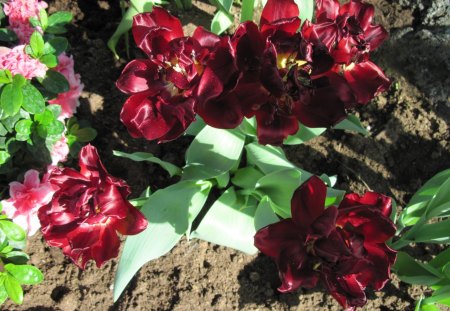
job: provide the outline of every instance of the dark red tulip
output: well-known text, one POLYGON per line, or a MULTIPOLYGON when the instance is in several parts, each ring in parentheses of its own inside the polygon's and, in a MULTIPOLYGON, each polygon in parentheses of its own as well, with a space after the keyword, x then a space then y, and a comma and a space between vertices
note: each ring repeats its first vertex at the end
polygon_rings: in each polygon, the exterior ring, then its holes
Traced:
POLYGON ((356 194, 347 194, 338 207, 332 206, 325 208, 326 186, 318 177, 312 177, 295 191, 291 203, 292 218, 286 219, 261 229, 255 234, 255 245, 261 252, 274 259, 277 264, 282 284, 278 290, 282 292, 292 291, 300 287, 312 288, 321 280, 332 295, 343 307, 352 310, 366 304, 365 288, 370 286, 376 290, 383 288, 390 276, 390 267, 395 263, 396 253, 385 244, 395 233, 395 226, 389 218, 391 211, 391 200, 380 194, 369 192, 361 197, 356 194))
POLYGON ((89 260, 94 260, 98 268, 108 260, 117 256, 119 251, 120 241, 117 232, 124 235, 134 235, 143 231, 147 226, 147 221, 141 212, 131 205, 126 199, 130 193, 128 185, 122 180, 109 175, 99 158, 97 151, 94 146, 88 145, 82 148, 79 157, 80 172, 70 168, 55 168, 48 174, 48 181, 59 188, 48 205, 43 206, 39 211, 38 216, 41 223, 43 236, 49 245, 62 248, 64 253, 78 266, 83 269, 89 260))

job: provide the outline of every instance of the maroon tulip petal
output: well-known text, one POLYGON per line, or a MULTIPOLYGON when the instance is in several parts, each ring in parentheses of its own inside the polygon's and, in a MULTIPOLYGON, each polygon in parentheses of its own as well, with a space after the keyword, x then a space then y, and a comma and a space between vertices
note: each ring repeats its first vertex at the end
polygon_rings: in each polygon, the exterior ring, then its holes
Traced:
POLYGON ((117 234, 114 229, 110 226, 104 226, 102 229, 99 242, 94 246, 92 247, 91 252, 91 258, 96 262, 96 266, 99 268, 107 261, 118 256, 119 252, 120 244, 120 240, 117 234))
POLYGON ((197 40, 201 47, 206 48, 211 51, 215 48, 215 47, 221 40, 221 38, 215 34, 206 30, 201 26, 200 26, 195 29, 195 30, 192 36, 193 39, 197 40))
POLYGON ((127 94, 132 94, 145 91, 151 90, 156 92, 162 90, 165 84, 160 80, 158 72, 158 66, 150 60, 142 59, 138 59, 132 61, 126 65, 119 78, 116 83, 117 88, 123 92, 127 94))
POLYGON ((366 192, 363 196, 353 193, 345 195, 339 207, 340 210, 344 210, 348 208, 361 206, 366 205, 373 207, 378 208, 385 217, 389 218, 392 212, 392 199, 389 197, 378 193, 372 192, 366 192))
POLYGON ((288 19, 299 16, 299 10, 297 4, 292 0, 268 0, 262 11, 260 25, 262 26, 276 22, 284 19, 288 19))
POLYGON ((366 303, 366 297, 363 286, 358 282, 355 275, 349 275, 338 277, 333 275, 325 274, 324 277, 324 282, 328 290, 331 294, 338 302, 344 308, 348 310, 354 310, 355 307, 363 307, 366 303))
POLYGON ((363 3, 359 0, 351 0, 342 6, 339 13, 342 15, 348 13, 349 16, 355 16, 356 20, 359 22, 360 26, 364 31, 368 28, 372 21, 374 14, 374 8, 372 4, 363 3))
POLYGON ((295 225, 292 221, 292 219, 284 219, 279 222, 269 225, 257 231, 254 237, 254 245, 263 253, 267 256, 277 259, 285 247, 289 246, 298 244, 299 236, 298 230, 295 225))
POLYGON ((252 22, 244 22, 239 25, 234 34, 231 40, 231 43, 235 50, 236 58, 236 63, 239 69, 244 72, 249 72, 255 74, 255 79, 259 79, 259 72, 260 74, 262 56, 266 45, 265 40, 259 30, 257 25, 252 22))
POLYGON ((367 29, 364 34, 365 40, 369 43, 370 51, 372 51, 378 48, 388 37, 388 32, 380 25, 369 25, 367 29))
POLYGON ((87 178, 91 179, 93 177, 98 178, 100 173, 102 177, 108 174, 103 164, 100 160, 97 150, 94 146, 88 144, 80 151, 79 158, 80 173, 87 178))
POLYGON ((326 186, 322 180, 316 176, 312 176, 295 191, 291 201, 292 221, 303 230, 308 230, 313 222, 324 212, 324 208, 326 196, 326 186))
POLYGON ((269 105, 265 105, 259 109, 256 114, 258 143, 265 145, 267 144, 276 145, 282 145, 284 140, 290 135, 295 134, 298 130, 298 122, 295 116, 291 115, 278 114, 274 109, 274 107, 269 105))
POLYGON ((128 206, 127 215, 125 220, 117 223, 115 227, 118 232, 124 235, 134 235, 139 233, 143 231, 147 228, 148 222, 143 214, 138 209, 133 206, 127 201, 125 201, 128 206))
POLYGON ((301 22, 298 16, 290 18, 280 20, 267 24, 261 25, 261 32, 265 38, 271 37, 270 40, 277 41, 276 37, 282 35, 287 36, 291 36, 295 34, 300 29, 301 22))
POLYGON ((323 237, 328 237, 333 231, 336 227, 336 220, 338 213, 337 207, 333 206, 329 206, 331 207, 326 208, 320 216, 316 218, 312 224, 311 225, 311 230, 313 234, 323 237))

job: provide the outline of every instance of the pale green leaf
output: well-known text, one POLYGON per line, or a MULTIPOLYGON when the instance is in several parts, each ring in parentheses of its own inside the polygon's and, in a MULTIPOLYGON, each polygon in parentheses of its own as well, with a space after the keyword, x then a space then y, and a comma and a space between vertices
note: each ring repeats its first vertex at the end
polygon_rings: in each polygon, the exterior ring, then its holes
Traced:
POLYGON ((176 175, 180 175, 181 173, 181 169, 175 165, 169 162, 165 161, 162 160, 150 153, 141 152, 137 152, 133 153, 132 154, 114 150, 113 153, 116 156, 127 158, 134 161, 146 161, 160 165, 160 166, 168 172, 171 177, 176 175))

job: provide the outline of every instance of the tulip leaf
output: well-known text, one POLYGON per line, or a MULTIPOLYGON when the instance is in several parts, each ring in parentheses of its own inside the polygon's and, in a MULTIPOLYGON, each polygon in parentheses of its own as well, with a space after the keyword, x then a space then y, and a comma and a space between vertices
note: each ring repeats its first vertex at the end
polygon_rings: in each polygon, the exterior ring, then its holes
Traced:
POLYGON ((347 130, 359 133, 363 135, 368 135, 369 133, 367 129, 362 125, 360 120, 355 115, 349 114, 346 119, 342 120, 341 122, 334 126, 334 129, 347 130))
POLYGON ((430 265, 419 262, 415 260, 411 256, 404 252, 398 252, 396 261, 394 267, 396 273, 401 280, 407 283, 414 284, 425 285, 429 286, 438 283, 442 277, 438 270, 430 265))
POLYGON ((257 132, 256 128, 257 126, 255 117, 251 117, 253 118, 244 118, 242 122, 239 126, 239 128, 242 132, 248 136, 254 137, 257 136, 257 132))
POLYGON ((257 206, 243 204, 244 199, 235 192, 234 187, 230 187, 216 200, 204 217, 197 228, 191 233, 191 237, 201 239, 209 242, 239 250, 249 254, 255 254, 258 250, 254 247, 253 238, 255 232, 254 217, 257 206))
POLYGON ((218 35, 222 33, 232 25, 234 21, 234 16, 230 12, 232 6, 233 0, 210 0, 210 2, 218 8, 218 12, 214 16, 211 23, 211 31, 218 35))
POLYGON ((164 189, 159 190, 152 194, 144 205, 141 210, 148 220, 149 223, 146 229, 138 235, 127 237, 116 275, 114 286, 114 300, 116 301, 126 286, 138 270, 146 263, 151 260, 161 257, 170 251, 177 243, 183 235, 189 232, 193 220, 195 219, 205 203, 211 188, 211 183, 206 182, 182 181, 164 189))
POLYGON ((314 1, 312 0, 295 0, 295 1, 299 8, 300 13, 299 18, 300 18, 302 23, 306 20, 312 21, 313 14, 314 10, 314 1))
POLYGON ((436 216, 439 216, 443 213, 447 213, 450 209, 450 175, 449 178, 442 183, 437 193, 432 199, 428 205, 426 215, 427 215, 426 219, 430 219, 436 216))
MULTIPOLYGON (((430 304, 441 302, 441 301, 450 299, 450 285, 447 285, 440 288, 433 292, 432 296, 427 298, 423 300, 423 304, 425 305, 430 304)), ((436 309, 439 310, 439 309, 440 308, 436 309)))
POLYGON ((221 175, 237 166, 240 158, 245 141, 245 136, 237 130, 230 130, 216 129, 207 125, 193 140, 186 153, 186 165, 183 169, 182 180, 198 180, 214 178, 221 175))
POLYGON ((240 21, 241 23, 247 21, 252 21, 253 19, 254 8, 255 0, 242 0, 241 13, 240 21))
POLYGON ((119 56, 116 51, 116 47, 119 39, 131 29, 133 21, 133 16, 139 13, 148 12, 152 11, 153 3, 154 1, 147 0, 141 1, 143 0, 131 0, 131 5, 123 15, 122 19, 112 37, 108 40, 107 45, 113 53, 118 60, 119 56))
POLYGON ((295 145, 302 144, 320 135, 324 132, 325 132, 326 128, 310 128, 305 126, 301 124, 299 124, 299 129, 295 135, 291 135, 287 137, 287 138, 284 142, 285 145, 295 145))
POLYGON ((206 124, 203 119, 199 116, 197 115, 195 121, 191 123, 185 132, 186 135, 196 136, 206 125, 206 124))
POLYGON ((248 189, 252 190, 256 188, 255 187, 259 179, 263 177, 264 175, 257 169, 254 167, 248 166, 237 170, 231 180, 232 183, 236 186, 240 187, 244 189, 248 189))
POLYGON ((425 304, 425 298, 424 300, 423 295, 416 304, 414 311, 441 311, 438 307, 433 304, 425 304))
POLYGON ((447 248, 447 249, 438 254, 438 255, 429 262, 430 265, 437 269, 439 269, 443 267, 450 262, 450 248, 447 248))
POLYGON ((310 176, 304 174, 298 170, 294 169, 284 169, 277 171, 268 174, 259 179, 256 185, 256 190, 264 196, 268 196, 270 200, 278 206, 282 208, 283 212, 280 216, 287 218, 291 217, 291 200, 295 190, 310 176))
POLYGON ((297 168, 286 158, 282 149, 278 147, 269 146, 269 145, 264 146, 257 143, 251 143, 247 145, 246 144, 245 148, 247 152, 247 161, 249 164, 257 166, 264 174, 266 174, 283 169, 290 168, 297 168))
POLYGON ((21 284, 28 285, 32 285, 40 283, 43 279, 43 275, 41 271, 37 268, 31 265, 24 265, 6 264, 4 267, 7 272, 13 277, 21 284))
POLYGON ((162 160, 150 153, 142 152, 136 152, 131 154, 119 151, 114 150, 113 153, 116 156, 127 158, 134 161, 146 161, 160 165, 160 166, 168 172, 171 177, 182 174, 181 173, 181 169, 175 165, 169 162, 165 161, 162 160))
POLYGON ((264 197, 260 202, 257 208, 255 213, 254 220, 255 229, 258 230, 266 226, 281 221, 278 217, 274 212, 270 204, 268 197, 264 197))
POLYGON ((429 224, 425 224, 416 229, 406 236, 407 238, 416 242, 429 243, 437 243, 439 244, 450 243, 450 219, 445 220, 434 223, 429 224))

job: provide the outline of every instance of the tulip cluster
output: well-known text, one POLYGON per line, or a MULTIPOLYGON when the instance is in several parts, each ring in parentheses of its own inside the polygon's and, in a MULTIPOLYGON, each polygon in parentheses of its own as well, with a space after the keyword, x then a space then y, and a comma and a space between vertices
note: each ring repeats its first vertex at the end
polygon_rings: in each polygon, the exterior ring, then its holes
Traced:
POLYGON ((151 13, 145 13, 135 16, 132 29, 134 38, 139 48, 146 53, 149 59, 135 59, 126 66, 117 82, 117 87, 130 96, 123 106, 121 119, 132 136, 162 142, 174 139, 183 133, 194 120, 197 113, 210 126, 226 129, 237 127, 244 118, 256 117, 258 141, 262 144, 280 145, 287 136, 294 134, 299 130, 299 122, 309 127, 332 127, 345 118, 348 110, 367 103, 378 93, 388 89, 390 81, 376 65, 369 60, 369 54, 386 39, 387 33, 381 26, 372 24, 373 6, 354 0, 341 6, 337 0, 317 0, 316 22, 304 21, 302 28, 298 7, 293 0, 269 0, 263 10, 259 27, 251 21, 240 24, 232 36, 219 37, 198 26, 192 37, 184 36, 180 21, 161 8, 155 6, 151 13))
POLYGON ((347 194, 338 207, 332 206, 325 209, 326 185, 317 177, 312 177, 295 191, 291 203, 292 217, 260 229, 255 236, 255 245, 260 251, 274 259, 277 264, 282 284, 279 288, 279 292, 289 292, 301 287, 312 288, 322 281, 333 297, 345 308, 353 310, 366 304, 365 288, 369 286, 376 290, 381 290, 389 279, 390 269, 396 258, 396 252, 386 245, 386 241, 394 236, 396 229, 389 217, 392 211, 391 199, 378 193, 368 192, 361 197, 356 194, 347 194))

